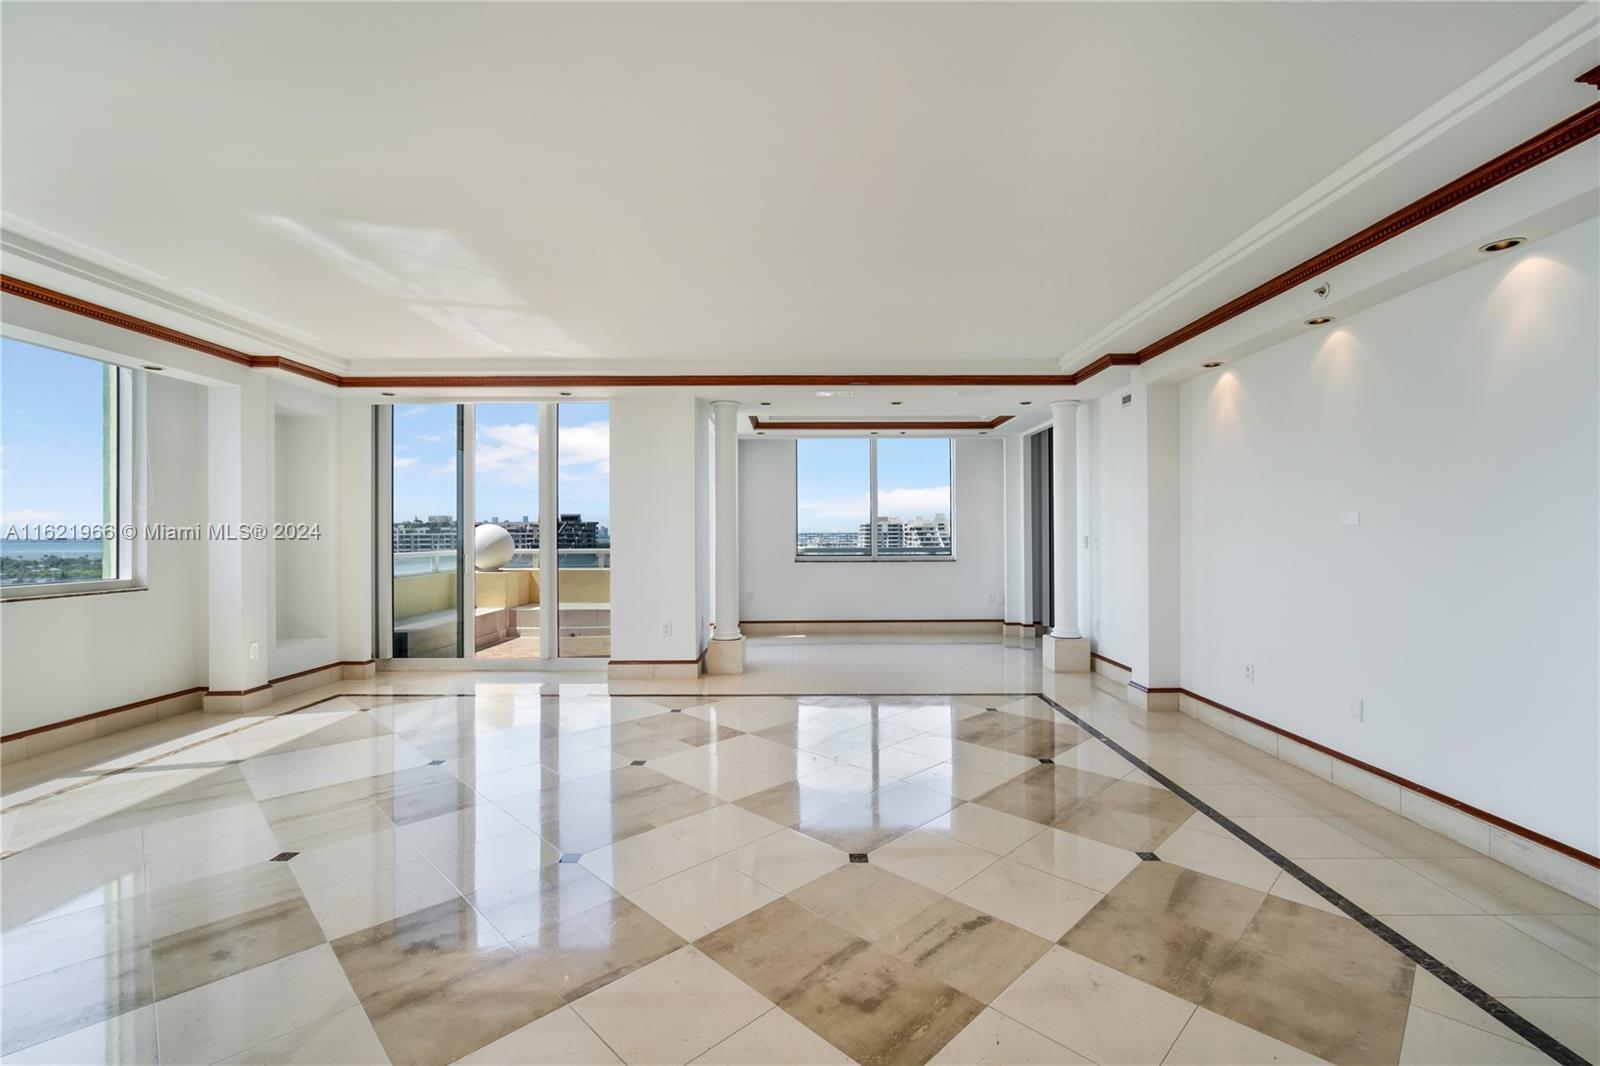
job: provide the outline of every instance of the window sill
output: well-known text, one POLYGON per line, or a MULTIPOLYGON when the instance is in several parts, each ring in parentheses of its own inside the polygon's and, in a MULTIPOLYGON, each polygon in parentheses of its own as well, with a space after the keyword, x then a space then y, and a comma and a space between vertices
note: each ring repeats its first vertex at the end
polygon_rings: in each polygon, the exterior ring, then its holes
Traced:
POLYGON ((936 556, 823 556, 795 557, 794 562, 807 564, 820 563, 949 563, 957 561, 954 555, 936 556))
MULTIPOLYGON (((17 603, 76 598, 148 591, 147 586, 129 584, 106 587, 86 588, 45 592, 20 591, 6 590, 0 593, 0 603, 17 603)), ((39 586, 20 586, 19 588, 36 588, 39 586)))

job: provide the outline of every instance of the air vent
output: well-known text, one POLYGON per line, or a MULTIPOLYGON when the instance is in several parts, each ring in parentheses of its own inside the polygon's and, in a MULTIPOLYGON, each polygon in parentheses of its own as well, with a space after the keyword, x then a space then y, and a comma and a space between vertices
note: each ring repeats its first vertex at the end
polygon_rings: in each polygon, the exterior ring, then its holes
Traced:
POLYGON ((1121 407, 1131 406, 1133 399, 1132 393, 1123 394, 1121 398, 1121 407))

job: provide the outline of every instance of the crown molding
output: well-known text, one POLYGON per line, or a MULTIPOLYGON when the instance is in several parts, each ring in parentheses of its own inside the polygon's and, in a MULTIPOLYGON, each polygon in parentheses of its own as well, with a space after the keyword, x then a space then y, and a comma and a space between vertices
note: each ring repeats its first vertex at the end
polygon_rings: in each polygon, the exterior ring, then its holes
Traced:
POLYGON ((756 415, 748 415, 750 426, 757 431, 858 431, 862 430, 973 431, 986 431, 995 429, 1013 419, 1013 415, 1000 415, 987 420, 930 420, 906 421, 860 419, 856 420, 790 420, 786 421, 764 420, 756 415))
MULTIPOLYGON (((1125 336, 1142 322, 1170 308, 1228 270, 1260 252, 1321 211, 1354 192, 1537 75, 1563 63, 1600 39, 1600 17, 1593 6, 1584 4, 1344 165, 1209 257, 1069 350, 1058 362, 1063 369, 1077 365, 1125 336)), ((1079 373, 1095 364, 1091 362, 1079 367, 1079 373)))

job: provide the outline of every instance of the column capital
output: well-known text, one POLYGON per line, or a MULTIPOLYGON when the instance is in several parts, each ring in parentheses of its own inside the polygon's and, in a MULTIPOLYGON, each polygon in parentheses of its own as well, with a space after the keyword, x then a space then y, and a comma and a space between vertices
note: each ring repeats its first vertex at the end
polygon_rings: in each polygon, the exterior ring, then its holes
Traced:
POLYGON ((710 400, 711 407, 726 407, 731 406, 736 408, 741 406, 741 401, 725 399, 710 400))
POLYGON ((1075 399, 1064 399, 1060 400, 1052 401, 1049 406, 1053 409, 1060 408, 1075 408, 1082 405, 1082 401, 1075 399))

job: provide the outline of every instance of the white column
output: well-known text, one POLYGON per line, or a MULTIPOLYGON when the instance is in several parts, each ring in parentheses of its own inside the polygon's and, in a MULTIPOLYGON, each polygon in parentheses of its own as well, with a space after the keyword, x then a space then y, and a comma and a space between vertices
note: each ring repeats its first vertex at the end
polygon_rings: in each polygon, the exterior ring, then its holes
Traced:
POLYGON ((714 419, 715 519, 714 523, 715 571, 714 637, 707 655, 707 673, 742 673, 744 664, 742 637, 739 628, 738 474, 738 405, 737 401, 719 400, 711 403, 714 419))
POLYGON ((1081 635, 1078 622, 1078 552, 1079 536, 1077 518, 1077 415, 1079 400, 1064 400, 1052 402, 1052 477, 1053 601, 1052 629, 1045 642, 1044 662, 1047 669, 1058 672, 1086 672, 1089 668, 1089 645, 1081 635))

